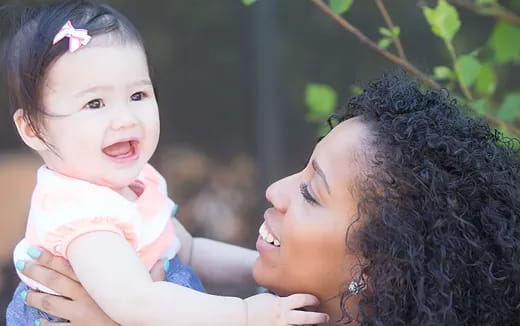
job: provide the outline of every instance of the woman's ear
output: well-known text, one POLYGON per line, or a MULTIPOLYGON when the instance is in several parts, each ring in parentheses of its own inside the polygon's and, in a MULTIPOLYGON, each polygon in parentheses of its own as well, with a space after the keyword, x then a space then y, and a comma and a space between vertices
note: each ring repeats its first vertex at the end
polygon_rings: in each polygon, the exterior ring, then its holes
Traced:
POLYGON ((38 138, 33 129, 25 117, 23 109, 18 109, 13 115, 13 119, 16 126, 18 132, 25 144, 34 150, 39 152, 44 151, 48 149, 47 145, 39 138, 38 138))

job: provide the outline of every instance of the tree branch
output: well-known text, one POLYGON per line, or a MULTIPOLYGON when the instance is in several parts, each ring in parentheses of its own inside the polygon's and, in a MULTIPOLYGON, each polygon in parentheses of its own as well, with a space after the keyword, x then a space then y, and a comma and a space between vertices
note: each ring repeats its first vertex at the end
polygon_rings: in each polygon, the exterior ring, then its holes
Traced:
POLYGON ((467 87, 464 84, 461 79, 461 73, 457 65, 457 58, 454 47, 451 41, 446 41, 445 39, 445 44, 447 49, 449 53, 453 64, 453 68, 456 73, 457 77, 457 81, 462 92, 466 99, 470 101, 473 100, 471 93, 467 87))
POLYGON ((512 24, 520 25, 520 16, 512 12, 505 9, 499 5, 495 7, 487 8, 480 6, 469 0, 447 0, 456 5, 467 9, 481 15, 494 17, 495 19, 502 20, 508 22, 512 24))
POLYGON ((399 65, 412 74, 416 76, 430 87, 436 89, 440 89, 440 85, 424 73, 411 64, 406 60, 402 59, 388 51, 380 47, 359 30, 342 17, 336 14, 321 0, 311 0, 312 2, 341 26, 355 36, 359 41, 390 61, 399 65))
MULTIPOLYGON (((339 24, 343 28, 354 35, 360 42, 388 60, 402 67, 407 71, 421 80, 433 89, 439 89, 441 88, 439 84, 417 68, 408 61, 399 57, 380 47, 359 30, 342 17, 333 12, 322 0, 309 0, 312 2, 321 10, 339 24)), ((502 127, 516 137, 520 138, 520 130, 512 125, 486 114, 482 116, 491 123, 498 126, 502 127)))
MULTIPOLYGON (((393 32, 394 27, 395 27, 391 18, 383 2, 383 0, 375 0, 376 4, 386 23, 389 29, 393 32)), ((396 47, 399 57, 405 60, 407 59, 399 36, 393 36, 394 43, 396 47)))

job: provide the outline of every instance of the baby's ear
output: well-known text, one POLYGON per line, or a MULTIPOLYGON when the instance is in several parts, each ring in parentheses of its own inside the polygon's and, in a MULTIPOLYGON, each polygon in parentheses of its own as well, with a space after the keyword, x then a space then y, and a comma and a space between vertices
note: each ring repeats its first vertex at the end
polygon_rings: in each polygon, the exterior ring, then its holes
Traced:
POLYGON ((16 126, 18 132, 25 144, 34 150, 39 152, 44 151, 48 149, 47 145, 39 138, 36 135, 33 129, 25 117, 23 109, 18 109, 13 115, 13 119, 16 126))

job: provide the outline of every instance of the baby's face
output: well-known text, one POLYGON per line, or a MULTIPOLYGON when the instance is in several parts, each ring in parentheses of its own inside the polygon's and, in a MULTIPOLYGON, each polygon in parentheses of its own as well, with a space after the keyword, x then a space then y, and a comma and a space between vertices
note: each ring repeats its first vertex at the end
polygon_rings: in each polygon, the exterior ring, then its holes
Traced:
POLYGON ((158 108, 149 74, 145 53, 141 47, 132 43, 127 44, 100 42, 94 38, 90 44, 72 53, 66 53, 50 66, 43 88, 43 101, 46 113, 52 115, 45 118, 43 133, 46 140, 51 144, 58 155, 49 150, 40 152, 47 165, 52 169, 67 175, 117 189, 124 187, 134 181, 145 164, 151 157, 157 146, 159 134, 159 121, 158 108))

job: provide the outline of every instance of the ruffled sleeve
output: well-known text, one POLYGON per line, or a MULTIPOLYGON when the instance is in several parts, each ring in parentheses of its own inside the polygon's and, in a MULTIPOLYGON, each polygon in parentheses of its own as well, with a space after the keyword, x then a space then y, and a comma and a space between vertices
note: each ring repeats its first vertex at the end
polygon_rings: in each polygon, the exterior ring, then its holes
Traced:
POLYGON ((93 217, 78 219, 65 224, 60 225, 49 231, 42 244, 44 247, 55 255, 68 259, 67 251, 70 243, 77 238, 88 233, 95 232, 112 232, 120 235, 130 243, 134 249, 137 247, 138 239, 134 226, 127 222, 123 221, 119 218, 115 217, 100 217, 93 217))
POLYGON ((29 217, 27 234, 31 233, 33 237, 37 237, 39 244, 54 254, 68 259, 67 252, 68 247, 72 241, 87 233, 103 231, 113 232, 125 238, 135 249, 139 241, 138 233, 140 220, 131 203, 120 195, 108 188, 98 186, 84 181, 61 176, 48 170, 38 174, 38 181, 31 202, 31 209, 29 217))

